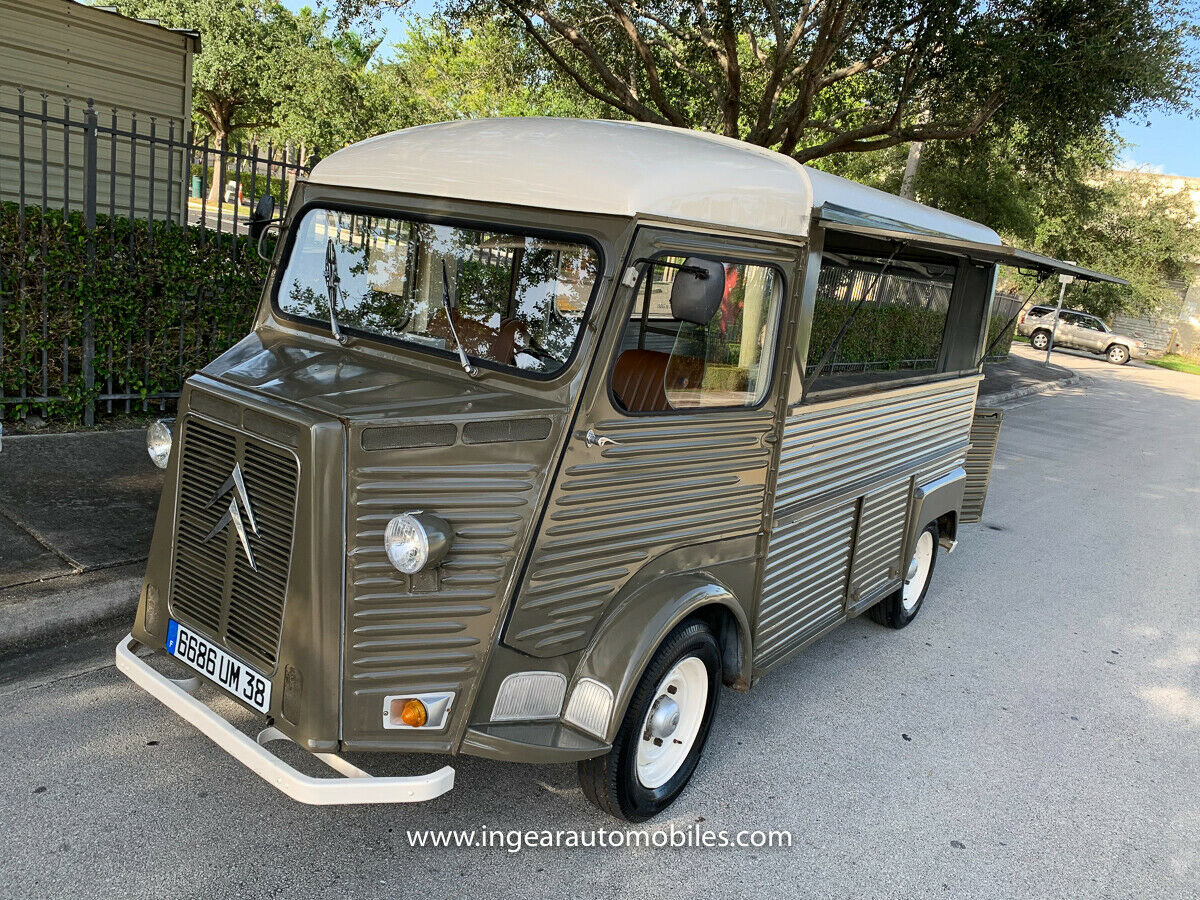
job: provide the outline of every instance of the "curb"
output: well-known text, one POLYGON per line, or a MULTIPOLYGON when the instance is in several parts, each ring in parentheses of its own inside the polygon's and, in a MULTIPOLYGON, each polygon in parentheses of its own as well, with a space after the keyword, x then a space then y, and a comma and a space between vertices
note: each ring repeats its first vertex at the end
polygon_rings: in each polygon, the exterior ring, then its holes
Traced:
POLYGON ((65 643, 92 629, 122 618, 132 620, 136 607, 144 573, 144 561, 112 568, 62 576, 9 589, 0 594, 0 659, 65 643))
POLYGON ((1025 397, 1048 392, 1058 388, 1073 386, 1080 383, 1083 379, 1077 374, 1072 374, 1071 376, 1061 380, 1030 385, 995 394, 981 394, 978 399, 980 403, 986 403, 990 405, 1002 405, 1025 397))

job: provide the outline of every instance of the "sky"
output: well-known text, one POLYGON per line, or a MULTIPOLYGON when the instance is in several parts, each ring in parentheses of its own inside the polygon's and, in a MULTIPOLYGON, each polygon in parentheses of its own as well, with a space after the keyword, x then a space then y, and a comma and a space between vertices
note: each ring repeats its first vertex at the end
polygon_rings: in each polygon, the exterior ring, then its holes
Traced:
MULTIPOLYGON (((1149 114, 1125 119, 1118 123, 1117 131, 1128 145, 1121 156, 1120 168, 1146 168, 1152 171, 1190 177, 1200 177, 1200 117, 1190 118, 1187 114, 1154 111, 1149 114)), ((380 57, 386 59, 391 55, 391 45, 403 38, 405 31, 404 19, 406 15, 387 10, 376 25, 377 34, 385 37, 379 51, 380 57)), ((434 0, 413 0, 407 14, 428 14, 434 6, 434 0)), ((313 0, 283 0, 284 5, 295 11, 302 7, 315 5, 313 0)))

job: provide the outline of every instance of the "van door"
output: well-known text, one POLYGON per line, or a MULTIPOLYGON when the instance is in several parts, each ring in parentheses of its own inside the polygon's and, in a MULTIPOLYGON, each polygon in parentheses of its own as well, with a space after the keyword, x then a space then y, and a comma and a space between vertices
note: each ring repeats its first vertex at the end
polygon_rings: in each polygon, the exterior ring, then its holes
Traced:
POLYGON ((603 334, 504 638, 506 644, 534 656, 551 656, 584 648, 612 599, 634 579, 649 579, 702 568, 722 580, 746 604, 751 603, 761 550, 766 493, 777 440, 777 413, 783 366, 791 350, 778 350, 784 304, 798 263, 800 248, 643 227, 636 234, 603 334), (713 309, 674 309, 671 288, 683 267, 703 268, 724 282, 713 309))
POLYGON ((993 466, 1004 411, 996 408, 976 408, 970 434, 970 446, 965 465, 967 477, 959 522, 974 523, 981 520, 993 466))

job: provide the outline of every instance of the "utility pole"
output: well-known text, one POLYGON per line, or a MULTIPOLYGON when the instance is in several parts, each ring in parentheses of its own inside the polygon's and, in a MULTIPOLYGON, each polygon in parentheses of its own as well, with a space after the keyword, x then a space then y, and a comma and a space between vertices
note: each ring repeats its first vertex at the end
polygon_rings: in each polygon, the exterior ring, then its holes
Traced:
MULTIPOLYGON (((1060 318, 1062 308, 1065 294, 1065 287, 1075 280, 1074 276, 1061 272, 1058 276, 1058 280, 1060 284, 1060 292, 1053 322, 1049 341, 1046 352, 1045 363, 1049 365, 1050 355, 1054 345, 1054 340, 1060 318)), ((1072 261, 1068 261, 1072 265, 1076 264, 1072 261)))

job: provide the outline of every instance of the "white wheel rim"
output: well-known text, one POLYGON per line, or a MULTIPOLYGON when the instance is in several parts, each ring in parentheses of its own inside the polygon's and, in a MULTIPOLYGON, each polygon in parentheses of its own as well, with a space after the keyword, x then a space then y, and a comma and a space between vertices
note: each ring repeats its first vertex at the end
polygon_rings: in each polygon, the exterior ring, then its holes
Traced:
POLYGON ((677 663, 658 685, 638 737, 636 768, 638 780, 646 789, 656 789, 666 783, 676 774, 693 747, 705 714, 709 689, 709 675, 707 667, 698 657, 690 656, 677 663))
POLYGON ((921 597, 930 574, 935 548, 935 543, 932 533, 928 530, 922 532, 918 539, 912 560, 909 567, 909 576, 905 581, 902 592, 902 602, 905 612, 912 612, 921 597))

